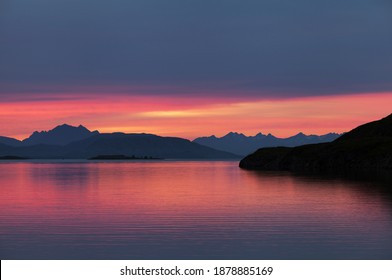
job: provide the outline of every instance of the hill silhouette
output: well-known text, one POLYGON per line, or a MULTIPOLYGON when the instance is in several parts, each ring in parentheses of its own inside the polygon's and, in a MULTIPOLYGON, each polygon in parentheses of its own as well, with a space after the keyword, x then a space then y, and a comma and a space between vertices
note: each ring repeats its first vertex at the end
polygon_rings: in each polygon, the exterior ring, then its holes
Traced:
POLYGON ((193 142, 197 143, 216 149, 229 152, 243 156, 255 151, 260 148, 269 147, 275 147, 279 146, 292 147, 308 144, 313 144, 317 143, 330 142, 338 138, 342 134, 330 133, 323 135, 306 135, 302 133, 299 133, 293 136, 286 138, 278 138, 271 134, 265 134, 259 133, 254 136, 247 136, 241 133, 231 132, 226 135, 219 138, 213 135, 208 137, 202 137, 196 138, 193 142))
POLYGON ((0 136, 0 144, 3 144, 11 146, 21 146, 22 144, 22 142, 16 139, 8 137, 0 136))
POLYGON ((378 173, 392 172, 392 114, 383 119, 365 124, 358 127, 345 134, 332 142, 312 145, 305 145, 293 148, 278 147, 276 148, 263 148, 248 156, 241 160, 239 166, 244 169, 263 170, 282 170, 302 172, 323 173, 344 173, 357 172, 377 174, 378 173))
POLYGON ((156 158, 173 158, 184 159, 188 158, 209 159, 217 158, 222 159, 237 158, 239 156, 225 152, 220 151, 191 142, 185 139, 174 137, 163 137, 151 134, 136 134, 112 133, 110 134, 100 134, 81 141, 75 142, 67 146, 64 157, 71 158, 79 157, 84 158, 90 158, 99 155, 120 155, 140 157, 149 156, 156 158))

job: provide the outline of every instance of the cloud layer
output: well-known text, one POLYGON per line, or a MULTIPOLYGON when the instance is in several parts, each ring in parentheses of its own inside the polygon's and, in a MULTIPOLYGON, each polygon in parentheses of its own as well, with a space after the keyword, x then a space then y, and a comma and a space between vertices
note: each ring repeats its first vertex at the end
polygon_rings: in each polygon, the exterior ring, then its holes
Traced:
MULTIPOLYGON (((392 90, 392 6, 388 0, 333 0, 327 1, 293 0, 207 0, 167 0, 114 0, 110 1, 84 0, 4 0, 0 7, 0 93, 3 97, 12 94, 26 97, 47 91, 54 95, 64 88, 85 87, 88 92, 100 87, 120 86, 126 89, 149 88, 143 94, 162 95, 199 96, 206 92, 220 96, 277 97, 287 97, 342 94, 365 92, 384 92, 392 90)), ((97 90, 96 94, 107 95, 108 91, 97 90)), ((135 94, 135 90, 124 90, 124 94, 135 94)))

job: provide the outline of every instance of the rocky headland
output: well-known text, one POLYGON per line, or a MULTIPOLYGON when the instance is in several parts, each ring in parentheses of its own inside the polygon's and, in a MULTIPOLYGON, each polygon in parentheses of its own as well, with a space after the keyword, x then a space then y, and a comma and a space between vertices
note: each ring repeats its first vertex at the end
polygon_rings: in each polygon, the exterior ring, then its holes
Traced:
POLYGON ((329 143, 305 145, 292 148, 286 147, 266 148, 262 148, 247 156, 241 160, 239 166, 244 169, 253 170, 275 170, 288 171, 325 174, 344 174, 348 173, 379 174, 392 174, 392 114, 382 119, 365 124, 358 127, 343 135, 337 139, 329 143))

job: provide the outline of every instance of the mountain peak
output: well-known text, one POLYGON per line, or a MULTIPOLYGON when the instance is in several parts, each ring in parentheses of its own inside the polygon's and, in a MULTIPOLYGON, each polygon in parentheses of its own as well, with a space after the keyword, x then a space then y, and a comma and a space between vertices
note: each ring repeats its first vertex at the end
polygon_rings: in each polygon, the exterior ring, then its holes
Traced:
POLYGON ((230 132, 224 136, 223 137, 223 138, 228 137, 236 137, 240 136, 241 137, 246 137, 244 134, 236 132, 230 132))
POLYGON ((51 130, 62 129, 79 129, 88 130, 87 128, 82 125, 77 126, 73 126, 65 123, 64 124, 56 126, 56 127, 51 130))
POLYGON ((258 138, 266 136, 267 135, 262 134, 264 133, 258 132, 260 133, 257 133, 254 137, 258 138))
POLYGON ((47 131, 36 131, 27 139, 23 140, 23 144, 28 145, 46 144, 55 145, 65 145, 70 143, 76 141, 82 140, 97 134, 100 132, 96 131, 92 132, 85 127, 81 125, 77 127, 66 124, 62 124, 57 126, 51 130, 47 131))

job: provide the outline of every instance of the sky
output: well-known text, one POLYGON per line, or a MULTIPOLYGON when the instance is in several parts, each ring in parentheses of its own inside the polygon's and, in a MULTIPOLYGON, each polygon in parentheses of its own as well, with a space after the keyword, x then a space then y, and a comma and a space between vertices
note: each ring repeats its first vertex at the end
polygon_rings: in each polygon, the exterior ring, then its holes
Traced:
POLYGON ((192 0, 34 0, 1 0, 0 5, 0 135, 23 139, 36 130, 48 130, 59 124, 84 125, 92 130, 97 129, 102 132, 144 132, 189 138, 212 135, 222 136, 232 130, 252 135, 260 132, 285 137, 301 132, 308 134, 321 134, 331 132, 345 132, 360 124, 384 117, 392 112, 392 2, 388 0, 192 0))

